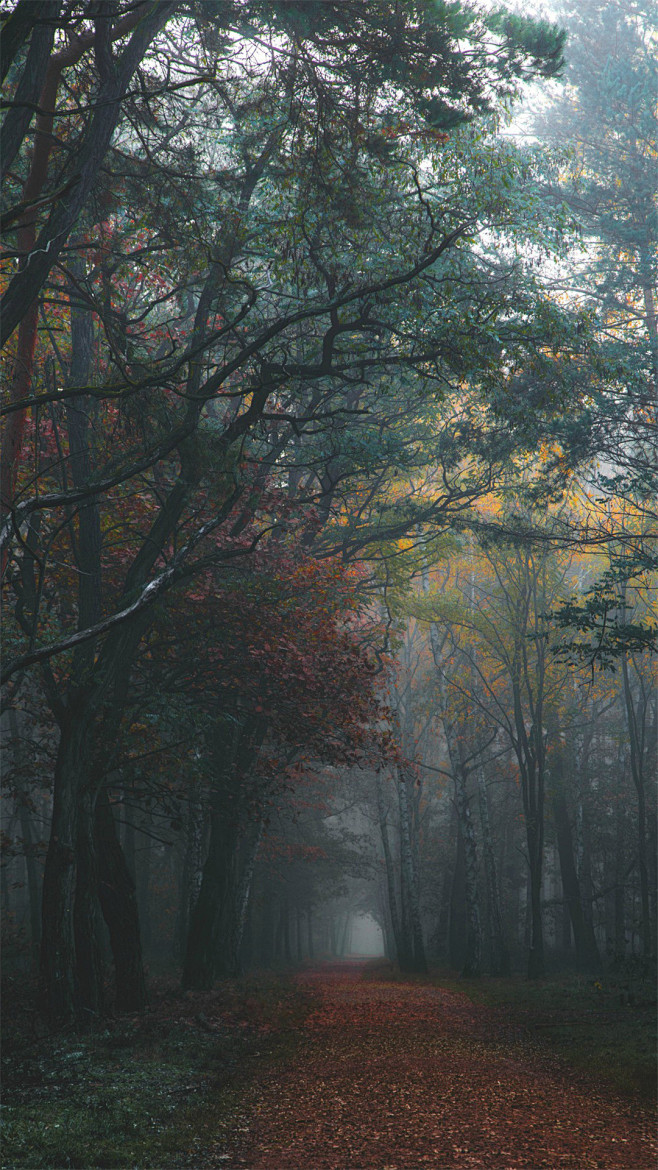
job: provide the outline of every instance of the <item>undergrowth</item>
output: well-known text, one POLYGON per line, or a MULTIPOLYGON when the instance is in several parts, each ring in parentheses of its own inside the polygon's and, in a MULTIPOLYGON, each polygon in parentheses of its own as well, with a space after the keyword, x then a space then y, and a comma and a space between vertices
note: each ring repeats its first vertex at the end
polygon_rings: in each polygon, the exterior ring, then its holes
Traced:
POLYGON ((635 969, 621 968, 596 977, 556 976, 531 981, 518 977, 504 979, 484 976, 479 979, 449 979, 438 977, 436 982, 464 993, 474 1002, 492 1010, 503 1034, 529 1037, 577 1072, 596 1080, 597 1086, 604 1086, 627 1097, 643 1101, 655 1100, 657 1035, 656 994, 655 982, 635 969))
POLYGON ((258 977, 223 985, 212 993, 182 996, 161 990, 146 1017, 119 1016, 96 1031, 80 1035, 21 1035, 9 1025, 3 1048, 4 1113, 2 1149, 4 1170, 24 1167, 54 1170, 138 1167, 171 1170, 205 1166, 208 1149, 219 1159, 241 1127, 240 1101, 255 1072, 289 1059, 309 1006, 302 991, 282 978, 258 977))

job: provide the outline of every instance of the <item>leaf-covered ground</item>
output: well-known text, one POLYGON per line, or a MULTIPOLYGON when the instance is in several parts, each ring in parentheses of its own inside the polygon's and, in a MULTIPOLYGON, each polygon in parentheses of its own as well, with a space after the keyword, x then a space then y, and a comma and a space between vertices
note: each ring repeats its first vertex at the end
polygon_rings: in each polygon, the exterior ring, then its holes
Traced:
POLYGON ((413 1170, 421 1167, 460 1168, 610 1170, 654 1170, 657 1152, 652 1111, 578 1081, 548 1056, 532 1046, 496 1039, 487 1009, 473 1004, 465 995, 421 983, 367 980, 358 965, 327 967, 299 976, 319 1004, 304 1021, 304 1037, 287 1067, 264 1073, 251 1092, 251 1110, 244 1114, 232 1145, 209 1164, 253 1170, 413 1170))

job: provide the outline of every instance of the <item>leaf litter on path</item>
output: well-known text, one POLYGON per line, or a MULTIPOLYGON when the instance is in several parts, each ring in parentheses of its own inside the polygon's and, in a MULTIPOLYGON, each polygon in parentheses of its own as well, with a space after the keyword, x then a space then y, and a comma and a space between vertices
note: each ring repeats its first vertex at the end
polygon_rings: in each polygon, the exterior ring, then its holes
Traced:
POLYGON ((362 978, 363 971, 353 964, 316 969, 298 977, 319 1001, 305 1023, 305 1035, 291 1063, 282 1070, 268 1073, 258 1085, 244 1140, 231 1154, 229 1166, 254 1170, 418 1170, 424 1166, 442 1170, 522 1170, 654 1170, 658 1151, 651 1112, 577 1083, 554 1063, 526 1046, 491 1042, 486 1009, 475 1006, 463 995, 418 982, 376 982, 362 978))

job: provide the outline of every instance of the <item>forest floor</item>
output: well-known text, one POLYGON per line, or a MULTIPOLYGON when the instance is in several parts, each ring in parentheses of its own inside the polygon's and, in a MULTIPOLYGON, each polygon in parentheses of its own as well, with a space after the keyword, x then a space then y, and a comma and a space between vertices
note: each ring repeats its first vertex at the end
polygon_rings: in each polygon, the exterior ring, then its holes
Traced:
POLYGON ((289 1067, 266 1077, 253 1094, 249 1131, 222 1160, 224 1165, 260 1170, 369 1168, 380 1170, 407 1170, 426 1166, 438 1168, 546 1168, 653 1170, 658 1153, 652 1115, 605 1090, 581 1083, 546 1052, 532 1045, 515 1023, 474 1002, 463 993, 425 983, 365 979, 357 964, 328 967, 306 973, 299 981, 320 1001, 305 1022, 305 1037, 289 1067))
POLYGON ((203 994, 176 995, 171 987, 159 989, 147 1018, 118 1017, 98 1032, 84 1036, 48 1037, 16 1007, 4 1050, 6 1123, 2 1164, 3 1168, 155 1168, 165 1170, 400 1170, 481 1168, 548 1170, 654 1170, 657 1152, 649 1074, 655 1042, 655 1006, 632 1003, 598 981, 548 980, 524 993, 518 980, 516 1003, 510 996, 514 981, 483 980, 473 985, 432 979, 400 980, 382 964, 351 962, 319 965, 290 979, 258 976, 203 994), (608 1033, 621 1028, 635 1040, 615 1061, 608 1033))

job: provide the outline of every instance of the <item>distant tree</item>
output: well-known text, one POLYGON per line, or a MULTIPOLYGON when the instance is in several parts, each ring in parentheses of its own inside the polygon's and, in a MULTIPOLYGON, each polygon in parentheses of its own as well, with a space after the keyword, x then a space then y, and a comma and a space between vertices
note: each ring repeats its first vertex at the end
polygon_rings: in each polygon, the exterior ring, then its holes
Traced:
POLYGON ((584 633, 589 630, 592 661, 605 667, 626 652, 657 648, 655 627, 636 622, 631 628, 621 615, 620 591, 638 572, 657 566, 654 542, 658 480, 658 322, 655 299, 658 276, 658 214, 655 166, 658 121, 655 98, 658 82, 655 42, 658 30, 654 6, 641 0, 630 5, 621 0, 584 0, 580 4, 563 3, 559 16, 568 33, 566 86, 537 120, 536 131, 548 142, 570 143, 571 156, 553 193, 562 202, 566 200, 580 224, 584 245, 559 283, 583 306, 591 330, 599 336, 598 380, 584 413, 563 425, 564 442, 580 447, 584 477, 594 497, 616 504, 588 514, 588 538, 596 540, 612 539, 614 566, 573 609, 563 608, 560 619, 584 633), (645 526, 611 525, 612 511, 622 518, 629 512, 645 518, 645 526), (610 622, 602 642, 597 636, 607 613, 610 622))

